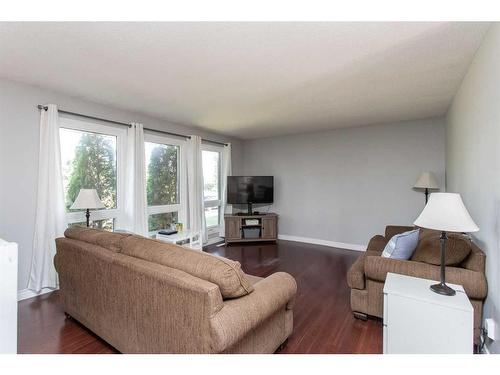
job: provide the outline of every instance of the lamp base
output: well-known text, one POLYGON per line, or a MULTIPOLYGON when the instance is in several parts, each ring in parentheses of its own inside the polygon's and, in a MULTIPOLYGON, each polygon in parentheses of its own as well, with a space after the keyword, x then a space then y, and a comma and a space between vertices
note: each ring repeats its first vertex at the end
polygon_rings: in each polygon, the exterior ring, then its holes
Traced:
POLYGON ((438 283, 440 284, 435 284, 430 286, 430 289, 434 292, 439 294, 448 296, 452 296, 456 294, 456 291, 444 283, 438 283))

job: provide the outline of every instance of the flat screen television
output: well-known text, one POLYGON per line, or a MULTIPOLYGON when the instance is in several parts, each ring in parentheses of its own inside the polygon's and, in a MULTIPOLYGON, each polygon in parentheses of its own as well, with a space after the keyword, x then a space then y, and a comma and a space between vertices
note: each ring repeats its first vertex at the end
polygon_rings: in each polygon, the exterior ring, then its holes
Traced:
POLYGON ((252 204, 268 204, 273 203, 274 193, 274 180, 273 176, 228 176, 227 181, 227 203, 232 204, 248 204, 248 213, 252 214, 252 204))

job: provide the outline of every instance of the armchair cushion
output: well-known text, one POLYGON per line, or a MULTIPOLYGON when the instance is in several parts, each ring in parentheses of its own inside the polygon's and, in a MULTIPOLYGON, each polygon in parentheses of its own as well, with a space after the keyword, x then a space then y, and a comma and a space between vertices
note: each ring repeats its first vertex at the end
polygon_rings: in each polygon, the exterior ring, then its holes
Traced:
POLYGON ((398 234, 393 236, 389 241, 385 247, 381 257, 385 257, 395 259, 407 260, 411 258, 417 246, 419 237, 419 229, 416 229, 398 234))
MULTIPOLYGON (((432 280, 440 280, 440 267, 435 265, 412 261, 391 259, 378 256, 366 256, 365 261, 365 274, 368 279, 385 282, 386 276, 388 272, 400 274, 432 280)), ((483 299, 487 296, 487 285, 485 276, 483 273, 455 267, 446 267, 446 281, 453 284, 463 285, 468 298, 483 299)))

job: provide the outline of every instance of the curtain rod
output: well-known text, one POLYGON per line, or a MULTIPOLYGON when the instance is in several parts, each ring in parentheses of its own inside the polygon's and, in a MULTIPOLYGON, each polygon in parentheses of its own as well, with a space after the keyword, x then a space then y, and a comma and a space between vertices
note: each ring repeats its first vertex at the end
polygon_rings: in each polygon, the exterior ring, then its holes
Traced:
MULTIPOLYGON (((101 118, 83 114, 58 109, 58 112, 61 113, 82 117, 95 120, 102 121, 119 125, 129 127, 133 126, 129 123, 122 122, 101 118)), ((182 137, 188 139, 192 138, 188 135, 171 132, 160 130, 153 129, 144 127, 143 129, 149 131, 165 134, 178 137, 182 137)), ((225 146, 228 145, 227 143, 215 141, 207 139, 202 139, 202 141, 206 142, 225 146)), ((37 105, 38 109, 42 110, 42 109, 46 111, 48 108, 47 106, 37 105)))

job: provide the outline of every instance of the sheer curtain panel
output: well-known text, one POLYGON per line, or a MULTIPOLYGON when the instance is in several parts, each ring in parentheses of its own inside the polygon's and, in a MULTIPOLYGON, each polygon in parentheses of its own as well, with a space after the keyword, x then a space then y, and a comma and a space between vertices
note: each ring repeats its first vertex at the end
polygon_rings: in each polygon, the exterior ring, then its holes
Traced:
MULTIPOLYGON (((202 243, 207 241, 207 237, 204 210, 204 199, 203 195, 204 189, 202 160, 201 137, 192 135, 190 139, 188 139, 187 166, 188 188, 189 223, 189 228, 195 236, 198 236, 198 241, 202 243)), ((190 238, 193 243, 195 238, 190 238)))
POLYGON ((124 220, 120 225, 120 229, 124 229, 144 236, 148 236, 147 209, 146 184, 145 150, 144 145, 144 132, 143 125, 139 123, 132 123, 127 132, 127 138, 126 161, 127 159, 124 189, 124 220))
POLYGON ((222 154, 221 177, 221 210, 220 229, 219 233, 220 237, 225 237, 225 227, 224 214, 232 212, 232 206, 227 204, 227 177, 232 175, 231 156, 231 143, 224 146, 222 154))
POLYGON ((58 288, 58 280, 53 261, 56 251, 55 238, 63 236, 67 224, 61 164, 58 111, 56 105, 49 104, 47 110, 40 110, 40 135, 37 196, 34 237, 30 274, 28 288, 38 293, 44 288, 58 288))

